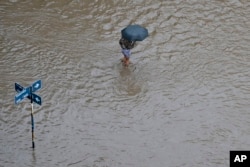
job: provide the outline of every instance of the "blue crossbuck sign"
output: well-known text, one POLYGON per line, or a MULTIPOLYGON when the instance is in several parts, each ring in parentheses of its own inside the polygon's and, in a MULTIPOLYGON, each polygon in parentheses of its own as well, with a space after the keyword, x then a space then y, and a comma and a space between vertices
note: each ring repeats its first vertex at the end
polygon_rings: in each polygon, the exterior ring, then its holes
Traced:
POLYGON ((30 86, 26 88, 25 88, 19 84, 17 83, 15 83, 15 89, 18 93, 15 97, 15 102, 16 104, 20 103, 23 99, 27 97, 27 98, 40 105, 42 104, 42 100, 41 97, 33 93, 36 91, 40 89, 41 89, 42 85, 42 84, 41 80, 39 80, 35 82, 30 86))
POLYGON ((41 79, 37 81, 32 84, 32 85, 25 88, 19 84, 17 83, 15 83, 15 89, 18 93, 19 94, 15 95, 15 102, 16 104, 20 103, 23 99, 27 97, 31 102, 31 122, 32 142, 32 146, 33 150, 35 148, 34 135, 34 126, 33 109, 33 102, 34 102, 40 105, 42 104, 42 100, 41 97, 33 93, 35 92, 40 89, 41 89, 42 85, 41 79))

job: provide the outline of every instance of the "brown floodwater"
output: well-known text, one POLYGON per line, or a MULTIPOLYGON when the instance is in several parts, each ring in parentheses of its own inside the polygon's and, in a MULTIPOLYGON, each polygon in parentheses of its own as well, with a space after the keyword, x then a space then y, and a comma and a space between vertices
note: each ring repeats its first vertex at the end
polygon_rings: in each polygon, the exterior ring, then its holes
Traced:
POLYGON ((173 1, 155 0, 138 0, 134 1, 112 0, 62 0, 58 1, 40 0, 0 0, 0 167, 7 167, 138 167, 222 167, 229 166, 229 150, 250 150, 250 1, 246 0, 177 0, 173 1), (119 43, 120 31, 129 24, 138 24, 147 28, 150 36, 133 48, 130 68, 124 68, 120 62, 121 56, 119 43), (38 79, 42 80, 42 89, 35 93, 42 97, 43 105, 34 105, 35 135, 36 148, 32 150, 30 113, 32 108, 28 99, 17 105, 14 102, 15 91, 13 83, 17 82, 26 87, 38 79))

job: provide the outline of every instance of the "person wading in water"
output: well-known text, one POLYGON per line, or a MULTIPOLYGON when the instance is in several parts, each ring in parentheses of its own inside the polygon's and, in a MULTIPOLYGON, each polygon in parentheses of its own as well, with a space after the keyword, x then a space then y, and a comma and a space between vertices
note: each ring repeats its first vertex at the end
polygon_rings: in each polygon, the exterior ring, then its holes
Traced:
POLYGON ((128 67, 128 66, 130 63, 129 58, 130 60, 131 53, 131 49, 134 48, 135 44, 135 41, 129 41, 123 38, 122 37, 119 41, 119 43, 122 49, 122 51, 121 51, 124 57, 121 61, 122 61, 124 66, 127 67, 128 67))

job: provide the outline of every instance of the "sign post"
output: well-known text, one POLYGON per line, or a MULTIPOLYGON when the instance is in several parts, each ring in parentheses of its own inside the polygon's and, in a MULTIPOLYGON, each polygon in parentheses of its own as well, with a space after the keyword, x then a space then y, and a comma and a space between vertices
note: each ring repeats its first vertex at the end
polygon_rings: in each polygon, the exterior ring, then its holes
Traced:
MULTIPOLYGON (((32 92, 31 94, 31 99, 30 97, 31 101, 31 119, 32 133, 32 148, 35 148, 34 137, 34 125, 33 110, 33 98, 32 92)), ((31 93, 32 91, 32 87, 30 87, 30 91, 31 93)))
POLYGON ((41 97, 33 93, 36 91, 42 88, 42 84, 41 80, 39 80, 35 82, 30 86, 26 88, 23 87, 17 83, 15 83, 15 89, 18 93, 15 97, 15 104, 19 104, 23 99, 27 97, 31 102, 31 123, 32 141, 32 146, 33 150, 35 148, 34 135, 34 125, 33 108, 33 102, 38 103, 36 104, 41 105, 42 103, 41 97))

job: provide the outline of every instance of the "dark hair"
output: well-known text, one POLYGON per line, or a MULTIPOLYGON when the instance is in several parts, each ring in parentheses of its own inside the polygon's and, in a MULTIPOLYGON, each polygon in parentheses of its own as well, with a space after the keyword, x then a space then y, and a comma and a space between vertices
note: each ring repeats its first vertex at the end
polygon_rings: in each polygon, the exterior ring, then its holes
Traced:
POLYGON ((130 41, 123 38, 122 37, 119 41, 119 43, 122 49, 130 49, 134 48, 136 42, 134 41, 130 41))

